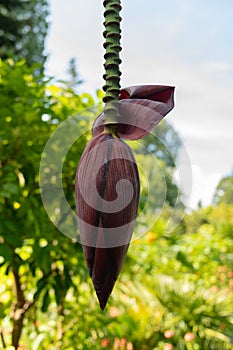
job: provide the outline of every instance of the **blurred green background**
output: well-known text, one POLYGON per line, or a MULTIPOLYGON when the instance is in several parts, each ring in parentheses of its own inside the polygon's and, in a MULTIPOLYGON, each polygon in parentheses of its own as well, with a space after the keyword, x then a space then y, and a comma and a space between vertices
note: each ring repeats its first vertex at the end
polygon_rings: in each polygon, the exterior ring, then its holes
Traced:
MULTIPOLYGON (((174 180, 175 164, 181 145, 179 138, 170 125, 165 122, 161 123, 156 130, 167 146, 173 149, 172 158, 154 136, 149 135, 141 144, 132 146, 141 170, 141 195, 139 212, 143 212, 138 221, 135 232, 137 238, 148 227, 146 234, 131 243, 124 266, 105 311, 100 310, 86 267, 81 246, 61 234, 50 221, 43 207, 39 185, 39 168, 42 152, 49 137, 60 124, 70 116, 92 107, 101 106, 102 91, 97 91, 96 96, 79 92, 80 80, 75 61, 71 59, 68 69, 70 78, 65 81, 57 81, 45 75, 43 66, 46 60, 44 46, 48 25, 47 21, 48 7, 47 1, 24 1, 8 0, 0 2, 1 31, 0 36, 0 185, 0 348, 28 350, 47 349, 81 349, 172 350, 233 349, 233 176, 226 176, 220 181, 210 206, 198 208, 184 215, 185 207, 178 195, 179 189, 174 180), (167 232, 166 225, 173 212, 181 223, 171 232, 167 232), (161 207, 161 172, 163 174, 167 191, 161 207), (151 152, 157 157, 157 165, 151 167, 151 152), (150 190, 152 207, 144 207, 150 190), (161 216, 157 216, 157 210, 161 210, 161 216)), ((90 132, 85 134, 71 147, 64 164, 62 178, 67 200, 74 210, 74 182, 76 169, 83 149, 92 136, 90 132)), ((90 112, 90 117, 77 122, 76 128, 80 131, 91 127, 93 117, 90 112)))

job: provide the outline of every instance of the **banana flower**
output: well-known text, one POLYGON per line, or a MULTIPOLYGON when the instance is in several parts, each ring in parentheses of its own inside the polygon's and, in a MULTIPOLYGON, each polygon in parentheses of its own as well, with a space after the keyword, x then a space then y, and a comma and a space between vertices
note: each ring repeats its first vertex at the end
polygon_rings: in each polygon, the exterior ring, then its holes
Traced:
POLYGON ((122 139, 131 140, 137 140, 147 135, 174 106, 174 87, 154 85, 132 86, 121 90, 120 99, 118 103, 119 116, 114 125, 109 125, 105 111, 93 123, 93 138, 87 145, 80 160, 77 171, 75 184, 76 206, 81 241, 88 269, 102 310, 104 309, 118 277, 128 249, 135 225, 139 202, 140 184, 137 166, 134 156, 130 148, 122 139))

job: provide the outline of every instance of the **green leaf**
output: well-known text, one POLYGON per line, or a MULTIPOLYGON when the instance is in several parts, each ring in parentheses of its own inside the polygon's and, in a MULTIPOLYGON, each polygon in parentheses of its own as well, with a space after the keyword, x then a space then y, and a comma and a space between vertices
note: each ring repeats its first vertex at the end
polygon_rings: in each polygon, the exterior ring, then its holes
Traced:
POLYGON ((45 274, 48 274, 51 270, 51 263, 52 263, 50 254, 48 249, 44 248, 45 249, 41 249, 41 250, 38 257, 37 258, 38 264, 45 274))
POLYGON ((33 299, 34 301, 38 300, 39 297, 44 288, 47 286, 47 281, 48 277, 46 276, 43 277, 37 281, 37 290, 34 294, 33 299))
POLYGON ((9 231, 5 234, 4 238, 7 244, 8 243, 10 246, 11 244, 14 248, 19 247, 22 245, 22 242, 20 238, 20 234, 17 234, 17 232, 9 232, 9 231))
POLYGON ((46 312, 48 309, 50 302, 49 290, 47 290, 44 295, 43 300, 43 301, 41 309, 42 312, 46 312))
POLYGON ((66 289, 68 290, 70 286, 72 286, 73 283, 69 272, 69 268, 68 266, 64 266, 64 271, 65 281, 66 289))
POLYGON ((61 304, 62 298, 62 292, 58 286, 55 286, 54 288, 55 296, 56 304, 59 305, 61 304))
POLYGON ((179 261, 185 266, 193 272, 194 272, 194 268, 191 262, 189 261, 188 260, 185 255, 185 253, 184 255, 181 251, 177 253, 176 259, 179 261))
POLYGON ((6 260, 4 261, 12 262, 12 251, 8 245, 8 244, 3 243, 5 244, 0 244, 0 256, 1 256, 6 260))
POLYGON ((19 193, 19 189, 18 185, 17 185, 13 183, 7 183, 3 185, 2 190, 0 193, 1 196, 2 192, 4 193, 8 193, 12 195, 18 194, 19 193))

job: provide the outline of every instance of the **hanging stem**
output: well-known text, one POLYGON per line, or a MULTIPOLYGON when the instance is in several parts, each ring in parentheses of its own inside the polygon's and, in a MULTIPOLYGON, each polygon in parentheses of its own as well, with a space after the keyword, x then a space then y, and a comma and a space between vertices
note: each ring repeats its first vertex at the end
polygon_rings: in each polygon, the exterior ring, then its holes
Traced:
POLYGON ((105 61, 104 65, 105 69, 104 80, 105 78, 105 84, 103 88, 106 94, 103 100, 106 104, 105 108, 105 112, 107 115, 106 124, 112 124, 116 123, 116 117, 118 116, 117 107, 114 103, 119 100, 120 90, 120 79, 121 73, 119 67, 121 62, 120 55, 121 48, 120 44, 121 34, 120 24, 121 20, 120 14, 121 8, 121 0, 104 0, 105 13, 104 11, 105 23, 104 21, 105 30, 103 34, 105 39, 104 47, 105 49, 105 56, 104 54, 105 61))

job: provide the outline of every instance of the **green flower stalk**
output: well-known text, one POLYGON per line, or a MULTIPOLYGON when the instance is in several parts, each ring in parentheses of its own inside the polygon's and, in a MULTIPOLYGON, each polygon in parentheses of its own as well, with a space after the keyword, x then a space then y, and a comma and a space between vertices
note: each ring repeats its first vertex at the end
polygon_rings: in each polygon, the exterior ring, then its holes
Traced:
POLYGON ((104 21, 105 30, 103 34, 105 39, 104 47, 105 49, 105 56, 104 54, 105 61, 104 65, 105 69, 104 80, 105 78, 105 85, 102 87, 106 94, 103 100, 106 104, 105 108, 106 114, 106 124, 116 124, 116 119, 119 115, 117 107, 114 102, 119 100, 120 92, 120 78, 121 74, 119 66, 121 62, 120 56, 121 46, 120 44, 121 34, 120 24, 121 20, 120 14, 121 8, 121 0, 104 0, 105 13, 104 11, 105 23, 104 21))

